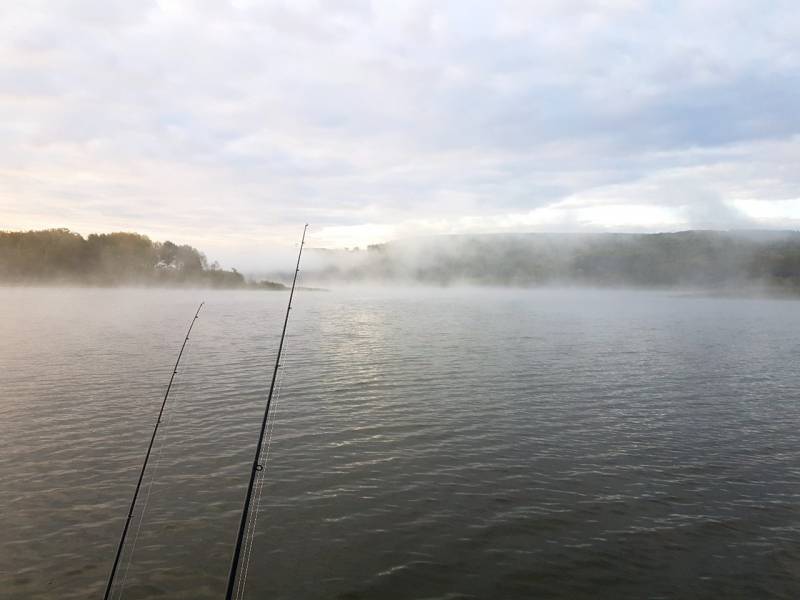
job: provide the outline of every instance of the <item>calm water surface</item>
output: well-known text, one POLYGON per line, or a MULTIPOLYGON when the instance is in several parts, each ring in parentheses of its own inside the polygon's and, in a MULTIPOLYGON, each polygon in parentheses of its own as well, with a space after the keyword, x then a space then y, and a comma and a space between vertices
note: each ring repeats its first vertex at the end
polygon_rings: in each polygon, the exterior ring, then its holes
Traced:
MULTIPOLYGON (((299 294, 290 324, 286 368, 245 591, 245 598, 435 599, 480 598, 799 598, 800 578, 800 301, 703 298, 640 292, 440 290, 350 291, 299 294)), ((286 297, 284 293, 0 288, 0 598, 100 599, 152 425, 186 328, 200 299, 206 301, 175 382, 142 499, 148 499, 143 518, 135 520, 119 579, 123 598, 222 599, 246 479, 275 353, 286 297)))

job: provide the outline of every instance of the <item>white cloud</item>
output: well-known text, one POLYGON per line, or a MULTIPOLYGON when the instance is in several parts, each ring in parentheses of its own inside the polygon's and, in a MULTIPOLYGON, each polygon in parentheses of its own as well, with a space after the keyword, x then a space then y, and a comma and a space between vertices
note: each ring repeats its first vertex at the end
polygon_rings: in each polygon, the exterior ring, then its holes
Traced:
POLYGON ((139 2, 76 0, 69 2, 6 3, 0 10, 0 112, 0 228, 67 226, 80 231, 127 229, 195 244, 235 265, 251 255, 253 244, 292 244, 303 222, 311 221, 317 244, 362 245, 393 237, 438 232, 541 230, 653 230, 694 227, 797 226, 793 199, 800 197, 800 118, 796 110, 800 88, 800 17, 792 3, 696 2, 593 1, 347 2, 139 2))

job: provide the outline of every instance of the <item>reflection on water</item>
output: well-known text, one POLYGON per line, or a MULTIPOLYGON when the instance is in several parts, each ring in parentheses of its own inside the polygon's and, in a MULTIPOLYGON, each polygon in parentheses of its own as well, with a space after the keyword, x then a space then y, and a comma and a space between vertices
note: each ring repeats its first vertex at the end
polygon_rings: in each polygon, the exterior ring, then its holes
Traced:
MULTIPOLYGON (((714 299, 627 292, 445 290, 363 291, 299 294, 292 316, 286 372, 247 587, 250 598, 547 598, 799 597, 800 459, 799 309, 794 301, 714 299)), ((132 553, 123 598, 219 598, 223 593, 247 471, 273 362, 286 295, 282 293, 0 288, 0 507, 0 598, 99 598, 152 425, 180 343, 199 299, 208 301, 183 357, 152 463, 158 469, 132 553)))

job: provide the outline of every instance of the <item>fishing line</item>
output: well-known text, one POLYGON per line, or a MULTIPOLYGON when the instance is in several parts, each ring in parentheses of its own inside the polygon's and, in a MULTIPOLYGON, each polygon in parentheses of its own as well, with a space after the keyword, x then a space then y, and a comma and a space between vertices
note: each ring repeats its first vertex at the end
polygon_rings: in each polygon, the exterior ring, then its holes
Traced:
POLYGON ((195 323, 204 304, 201 302, 189 326, 176 360, 173 370, 168 383, 146 452, 129 508, 127 517, 120 538, 112 567, 104 593, 104 600, 109 600, 115 576, 124 547, 127 535, 134 512, 134 510, 157 434, 163 417, 166 404, 182 357, 195 323))
POLYGON ((267 448, 263 449, 260 459, 261 471, 257 479, 255 497, 255 509, 250 517, 245 536, 244 549, 244 566, 242 575, 237 583, 237 587, 236 598, 243 598, 245 586, 249 571, 249 566, 255 539, 255 534, 263 490, 265 486, 268 455, 268 448, 271 442, 271 431, 274 427, 275 421, 279 404, 280 391, 282 387, 283 372, 275 394, 273 414, 268 432, 268 441, 267 448))
MULTIPOLYGON (((155 480, 161 464, 164 450, 168 445, 171 424, 179 408, 181 395, 179 393, 162 421, 164 425, 164 432, 161 436, 154 466, 150 470, 146 493, 140 510, 133 540, 127 553, 128 555, 126 565, 122 575, 122 580, 118 587, 119 588, 118 599, 122 598, 135 551, 152 492, 155 486, 155 480)), ((193 370, 191 362, 183 362, 186 366, 180 370, 185 382, 191 380, 190 376, 193 370)), ((181 381, 179 378, 173 385, 172 389, 181 389, 181 381)), ((190 351, 187 351, 184 356, 190 355, 190 351)))
POLYGON ((264 468, 259 462, 261 458, 264 438, 268 423, 270 408, 273 398, 286 332, 298 275, 306 233, 308 228, 307 223, 303 231, 294 274, 283 325, 268 395, 251 467, 250 476, 244 501, 227 583, 225 600, 233 600, 234 590, 238 572, 244 538, 249 520, 249 512, 255 483, 257 477, 264 468))
POLYGON ((262 497, 266 481, 266 476, 269 465, 269 459, 272 437, 278 415, 279 402, 286 372, 285 366, 287 362, 289 346, 287 342, 283 353, 285 357, 281 366, 281 373, 275 394, 273 414, 267 432, 267 441, 266 448, 262 450, 262 457, 259 462, 263 466, 258 479, 254 511, 250 520, 251 524, 246 535, 244 565, 243 573, 237 585, 237 599, 244 598, 244 592, 249 570, 250 561, 255 539, 255 535, 262 497))

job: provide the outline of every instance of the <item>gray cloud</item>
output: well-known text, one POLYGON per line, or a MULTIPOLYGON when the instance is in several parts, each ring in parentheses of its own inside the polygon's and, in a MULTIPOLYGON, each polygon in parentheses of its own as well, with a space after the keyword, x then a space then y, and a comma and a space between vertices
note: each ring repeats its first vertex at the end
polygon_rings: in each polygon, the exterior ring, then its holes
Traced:
POLYGON ((800 222, 800 181, 794 167, 800 154, 798 14, 793 3, 709 2, 568 1, 374 2, 211 2, 75 0, 70 2, 9 3, 0 9, 0 131, 0 228, 67 226, 80 231, 130 229, 199 244, 212 255, 235 264, 258 249, 293 240, 299 223, 313 222, 318 244, 352 245, 418 233, 518 230, 646 230, 697 227, 797 227, 800 222))

